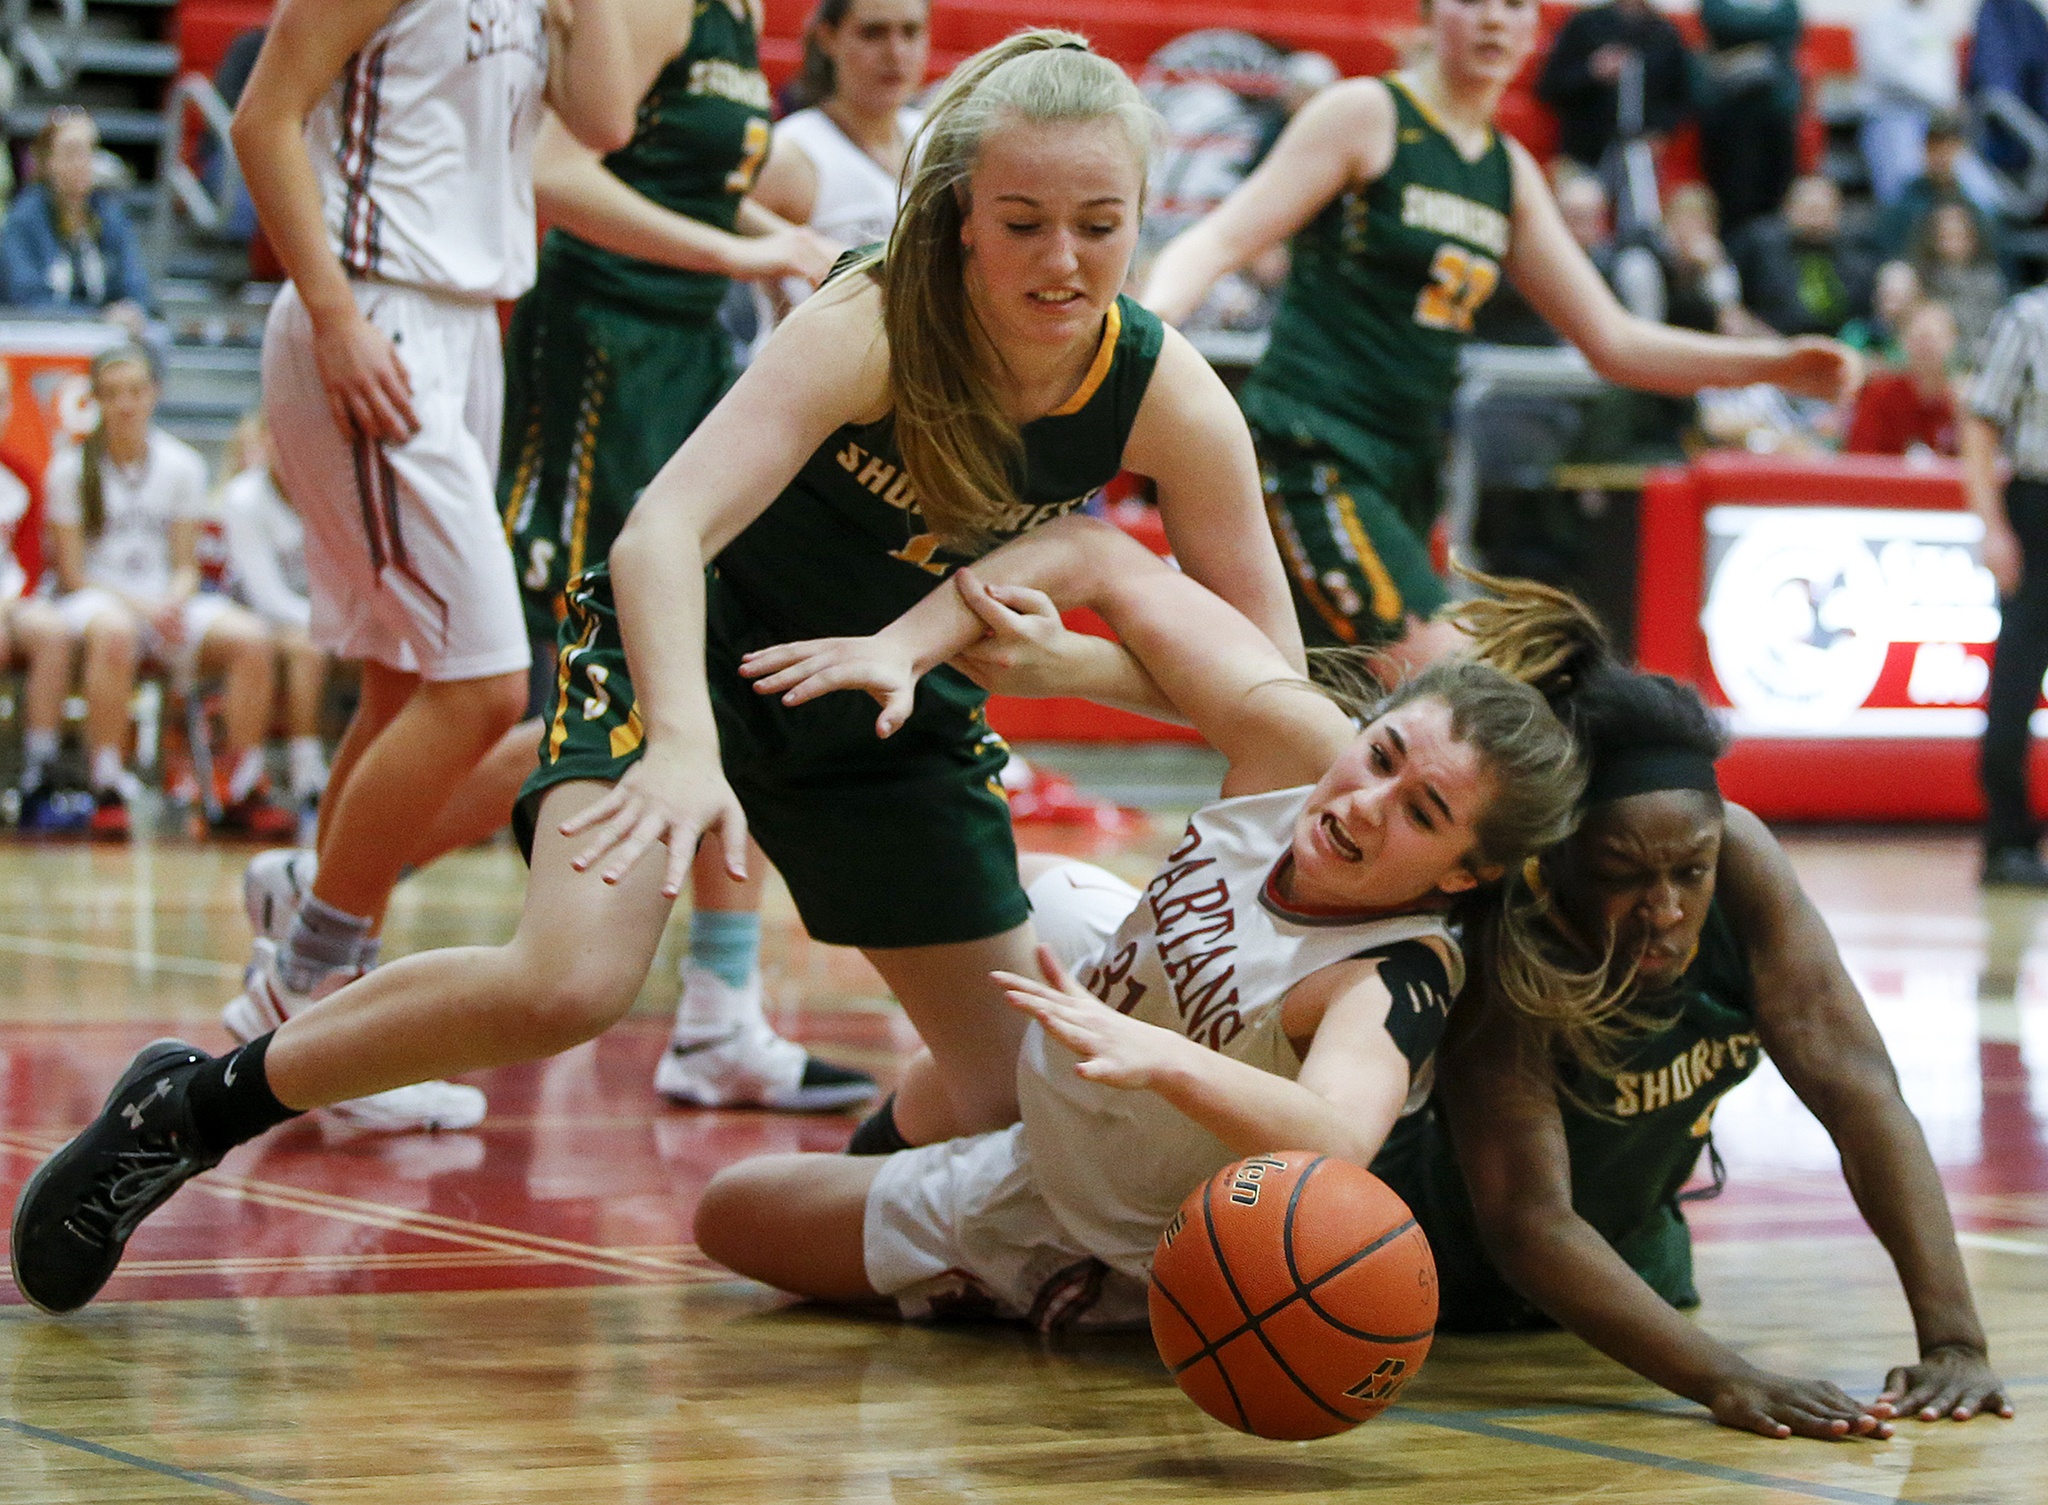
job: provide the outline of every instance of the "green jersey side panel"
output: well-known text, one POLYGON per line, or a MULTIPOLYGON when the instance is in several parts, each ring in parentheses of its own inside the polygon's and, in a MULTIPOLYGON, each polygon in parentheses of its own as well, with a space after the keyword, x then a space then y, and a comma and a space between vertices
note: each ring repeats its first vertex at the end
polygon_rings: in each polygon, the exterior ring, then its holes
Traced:
MULTIPOLYGON (((1709 910, 1698 953, 1674 990, 1649 1004, 1657 1025, 1632 1040, 1610 1077, 1575 1068, 1564 1070, 1558 1099, 1570 1160, 1574 1209, 1665 1299, 1685 1308, 1699 1301, 1692 1279, 1690 1237, 1677 1199, 1707 1143, 1714 1111, 1723 1096, 1750 1075, 1761 1061, 1753 980, 1744 948, 1718 901, 1709 910)), ((1485 1254, 1448 1130, 1433 1109, 1399 1124, 1374 1168, 1413 1208, 1438 1258, 1446 1329, 1481 1330, 1539 1325, 1545 1320, 1505 1283, 1485 1254)))
POLYGON ((1457 383, 1459 351, 1472 332, 1474 315, 1498 286, 1510 240, 1513 176, 1507 148, 1496 135, 1476 162, 1467 160, 1397 77, 1384 79, 1396 106, 1396 147, 1387 171, 1367 188, 1338 196, 1292 239, 1290 269, 1267 352, 1244 386, 1240 401, 1255 428, 1347 450, 1353 429, 1396 443, 1435 445, 1457 383))
MULTIPOLYGON (((734 229, 738 207, 766 158, 770 142, 770 89, 758 65, 758 39, 743 8, 724 0, 697 0, 689 45, 664 67, 640 104, 631 141, 604 159, 605 166, 636 192, 670 210, 729 232, 734 229)), ((727 278, 653 264, 596 247, 560 230, 548 236, 572 283, 583 292, 631 304, 672 317, 707 319, 715 314, 730 284, 727 278)))
MULTIPOLYGON (((843 426, 811 456, 785 491, 716 561, 717 586, 778 641, 820 636, 874 633, 917 602, 946 574, 972 557, 942 546, 920 513, 916 483, 901 467, 891 415, 873 424, 843 426)), ((1123 297, 1109 314, 1098 355, 1080 391, 1065 407, 1022 427, 1022 472, 1012 477, 1019 500, 992 531, 989 547, 1076 508, 1118 474, 1124 447, 1163 345, 1163 328, 1155 316, 1123 297)))

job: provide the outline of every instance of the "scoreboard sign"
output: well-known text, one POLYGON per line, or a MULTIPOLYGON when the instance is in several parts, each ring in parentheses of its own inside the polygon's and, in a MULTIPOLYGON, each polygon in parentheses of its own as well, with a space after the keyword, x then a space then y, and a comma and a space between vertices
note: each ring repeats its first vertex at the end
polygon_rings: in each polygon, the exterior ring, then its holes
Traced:
POLYGON ((1999 619, 1996 584, 1980 560, 1982 521, 1969 512, 1721 504, 1705 512, 1706 596, 1701 621, 1714 680, 1730 705, 1729 729, 1740 736, 1839 737, 1977 737, 1999 619))
MULTIPOLYGON (((1719 768, 1725 792, 1770 819, 1972 821, 1982 816, 1976 762, 1999 617, 1996 587, 1981 562, 1981 523, 1966 507, 1957 468, 1854 455, 1801 460, 1712 453, 1685 468, 1653 471, 1643 493, 1636 621, 1639 662, 1696 686, 1720 710, 1733 741, 1719 768)), ((2048 748, 2037 741, 2033 774, 2038 807, 2048 811, 2048 748)), ((2036 712, 2036 731, 2048 731, 2048 713, 2036 712)))

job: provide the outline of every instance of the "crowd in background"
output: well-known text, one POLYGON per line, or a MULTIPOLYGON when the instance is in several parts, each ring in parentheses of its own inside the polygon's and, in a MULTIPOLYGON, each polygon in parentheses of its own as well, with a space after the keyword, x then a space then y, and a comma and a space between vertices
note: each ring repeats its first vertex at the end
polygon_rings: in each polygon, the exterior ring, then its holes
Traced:
MULTIPOLYGON (((2048 119, 2048 16, 2034 0, 1980 0, 1967 48, 1940 0, 1866 0, 1856 27, 1856 161, 1815 163, 1801 130, 1815 106, 1797 61, 1805 26, 1797 0, 1699 0, 1697 46, 1649 0, 1610 0, 1574 12, 1558 30, 1534 82, 1558 129, 1550 173, 1567 226, 1625 305, 1641 316, 1707 332, 1834 335, 1867 353, 1872 373, 1848 411, 1829 412, 1760 394, 1717 394, 1664 412, 1689 438, 1755 448, 1955 456, 1959 390, 1984 358, 1994 319, 2031 270, 2012 211, 2030 146, 2009 105, 2048 119)), ((45 494, 45 577, 38 590, 15 563, 0 583, 0 666, 24 672, 21 824, 34 830, 125 830, 127 704, 138 672, 161 672, 175 689, 219 682, 227 708, 210 809, 217 827, 273 834, 313 805, 323 773, 318 735, 328 667, 312 648, 296 517, 271 478, 262 436, 252 431, 231 447, 214 487, 201 456, 151 423, 157 388, 149 272, 124 206, 122 170, 83 108, 53 110, 27 151, 27 176, 0 226, 0 301, 27 312, 107 319, 138 341, 125 370, 96 370, 95 384, 139 385, 134 436, 108 416, 83 448, 62 450, 44 475, 0 474, 0 542, 13 538, 35 490, 45 494), (58 713, 74 695, 87 704, 83 766, 69 770, 56 758, 58 713), (273 729, 289 740, 288 788, 271 797, 261 745, 273 729)), ((1155 247, 1220 200, 1270 148, 1289 115, 1338 75, 1330 60, 1236 33, 1198 32, 1161 51, 1145 77, 1178 146, 1162 157, 1145 238, 1155 247)), ((1193 327, 1258 330, 1286 269, 1279 258, 1223 280, 1193 327)), ((1544 344, 1555 336, 1505 287, 1481 317, 1487 339, 1544 344)), ((773 322, 776 300, 750 291, 728 311, 749 336, 773 322)), ((849 244, 877 233, 874 225, 822 227, 849 244)), ((916 117, 891 123, 901 151, 916 117)))

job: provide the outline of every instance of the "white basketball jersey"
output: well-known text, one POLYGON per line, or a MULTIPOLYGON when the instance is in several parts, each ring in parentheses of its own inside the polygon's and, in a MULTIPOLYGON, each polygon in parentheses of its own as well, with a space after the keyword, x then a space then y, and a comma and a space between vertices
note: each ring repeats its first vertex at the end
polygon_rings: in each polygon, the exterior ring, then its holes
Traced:
MULTIPOLYGON (((1198 812, 1162 869, 1096 961, 1080 973, 1083 984, 1113 1007, 1276 1075, 1294 1080, 1302 1063, 1281 1025, 1281 1001, 1297 983, 1320 969, 1399 941, 1433 936, 1449 949, 1451 993, 1463 982, 1457 948, 1441 914, 1421 913, 1360 919, 1292 913, 1277 897, 1272 880, 1309 790, 1305 787, 1219 801, 1198 812)), ((1023 1128, 1037 1187, 1067 1231, 1104 1262, 1142 1279, 1148 1272, 1156 1239, 1187 1193, 1239 1155, 1155 1094, 1094 1084, 1074 1075, 1077 1058, 1033 1022, 1020 1053, 1018 1083, 1023 1128)))
POLYGON ((349 62, 307 119, 306 136, 319 179, 329 239, 351 279, 373 279, 478 300, 517 298, 535 279, 536 233, 531 158, 547 77, 546 0, 404 0, 349 62))

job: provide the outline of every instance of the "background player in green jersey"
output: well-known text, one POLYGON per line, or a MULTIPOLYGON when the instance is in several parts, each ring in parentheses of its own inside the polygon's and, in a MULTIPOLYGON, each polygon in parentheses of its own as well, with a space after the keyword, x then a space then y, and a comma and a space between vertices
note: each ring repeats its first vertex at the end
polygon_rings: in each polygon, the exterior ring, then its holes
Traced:
POLYGON ((1216 280, 1291 236, 1292 264, 1268 350, 1240 397, 1260 450, 1268 507, 1287 564, 1303 631, 1311 644, 1396 643, 1412 662, 1448 650, 1447 630, 1426 625, 1447 596, 1431 565, 1427 536, 1440 508, 1437 467, 1462 344, 1502 275, 1610 381, 1669 393, 1768 381, 1801 393, 1836 398, 1856 380, 1856 357, 1832 341, 1729 340, 1647 323, 1626 313, 1570 236, 1533 157, 1491 125, 1498 100, 1536 43, 1538 0, 1424 0, 1429 53, 1410 70, 1331 86, 1296 114, 1264 162, 1213 214, 1168 244, 1157 259, 1142 300, 1172 324, 1192 314, 1216 280))
POLYGON ((528 899, 508 943, 417 954, 370 972, 224 1058, 160 1041, 137 1057, 102 1117, 44 1166, 16 1208, 15 1277, 46 1310, 73 1310, 98 1293, 142 1217, 232 1147, 305 1110, 406 1083, 551 1054, 599 1034, 636 997, 701 839, 742 877, 751 815, 815 936, 859 944, 902 1002, 930 1051, 902 1088, 898 1128, 924 1142, 1014 1122, 1020 1021, 989 974, 1033 968, 1033 937, 996 776, 1003 756, 969 681, 944 666, 927 676, 911 720, 884 744, 855 698, 784 708, 738 678, 739 654, 793 637, 873 633, 960 563, 1075 507, 1124 465, 1154 480, 1179 563, 1252 619, 1295 666, 1302 660, 1279 562, 1259 511, 1252 443, 1223 384, 1185 341, 1119 295, 1134 247, 1155 117, 1124 72, 1067 32, 1023 32, 963 63, 930 114, 888 261, 842 277, 799 307, 636 503, 605 572, 575 588, 534 801, 528 899))
MULTIPOLYGON (((554 227, 542 247, 536 285, 517 305, 508 333, 506 426, 498 480, 499 502, 517 566, 535 658, 525 721, 500 752, 480 824, 495 830, 534 763, 542 713, 554 677, 556 636, 569 580, 605 559, 637 495, 728 388, 735 374, 731 341, 717 315, 733 279, 817 283, 839 248, 807 229, 786 224, 760 202, 771 186, 768 85, 757 67, 761 0, 644 0, 633 17, 643 56, 668 57, 640 103, 633 140, 601 159, 550 123, 536 145, 536 195, 554 227)), ((716 860, 698 864, 675 1029, 656 1071, 656 1088, 674 1100, 698 1105, 830 1110, 873 1094, 868 1077, 812 1060, 769 1028, 762 1011, 758 902, 764 859, 745 883, 727 878, 716 860)))
MULTIPOLYGON (((535 286, 516 304, 505 344, 506 404, 496 495, 513 553, 532 652, 526 714, 450 801, 413 857, 415 866, 487 837, 504 825, 521 783, 533 771, 567 581, 605 558, 635 498, 729 386, 735 372, 731 342, 716 315, 733 279, 819 281, 839 248, 761 207, 753 191, 770 180, 767 83, 757 68, 758 0, 638 0, 625 18, 643 89, 630 141, 604 156, 582 145, 550 114, 534 146, 535 201, 552 227, 540 250, 535 286)), ((873 1094, 867 1077, 808 1059, 801 1048, 775 1035, 763 1016, 758 965, 760 872, 738 884, 714 861, 698 865, 675 1030, 655 1082, 670 1098, 699 1105, 829 1110, 873 1094)), ((282 902, 249 905, 284 926, 313 869, 311 854, 270 853, 251 866, 251 889, 273 890, 282 902)))
POLYGON ((1437 1256, 1444 1329, 1500 1331, 1561 1324, 1646 1377, 1709 1408, 1721 1424, 1774 1437, 1889 1435, 1891 1418, 2012 1414, 1989 1356, 1935 1165, 1878 1034, 1828 932, 1774 838, 1750 812, 1722 802, 1712 769, 1721 738, 1696 696, 1669 680, 1581 660, 1568 699, 1593 763, 1581 829, 1542 858, 1528 886, 1556 942, 1548 966, 1505 966, 1498 933, 1482 925, 1467 941, 1472 984, 1453 1012, 1431 1110, 1398 1126, 1374 1167, 1411 1204, 1437 1256), (1764 1371, 1679 1314, 1699 1302, 1679 1194, 1707 1146, 1715 1105, 1767 1056, 1831 1134, 1859 1208, 1894 1262, 1918 1333, 1919 1361, 1891 1369, 1876 1400, 1861 1404, 1832 1383, 1764 1371), (1591 1032, 1563 1023, 1599 1018, 1597 994, 1626 1014, 1591 1032))

